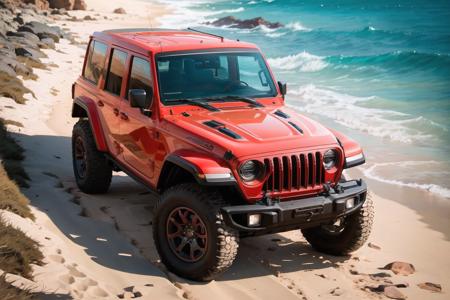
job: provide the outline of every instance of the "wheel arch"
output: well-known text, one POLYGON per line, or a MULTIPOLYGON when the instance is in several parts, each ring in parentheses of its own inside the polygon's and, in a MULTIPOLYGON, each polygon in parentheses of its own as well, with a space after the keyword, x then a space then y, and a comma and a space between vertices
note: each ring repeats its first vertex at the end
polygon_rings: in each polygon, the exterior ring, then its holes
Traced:
POLYGON ((86 97, 78 97, 73 101, 72 112, 72 117, 77 118, 88 118, 89 122, 94 138, 98 151, 107 152, 108 150, 106 140, 104 136, 103 130, 99 114, 96 107, 94 100, 86 97))
POLYGON ((167 156, 164 162, 159 178, 157 186, 158 191, 163 191, 172 185, 187 182, 195 182, 201 185, 214 186, 232 186, 236 184, 235 179, 231 171, 228 167, 223 166, 213 158, 201 153, 196 153, 192 151, 178 151, 167 156), (229 178, 224 175, 229 173, 229 178))

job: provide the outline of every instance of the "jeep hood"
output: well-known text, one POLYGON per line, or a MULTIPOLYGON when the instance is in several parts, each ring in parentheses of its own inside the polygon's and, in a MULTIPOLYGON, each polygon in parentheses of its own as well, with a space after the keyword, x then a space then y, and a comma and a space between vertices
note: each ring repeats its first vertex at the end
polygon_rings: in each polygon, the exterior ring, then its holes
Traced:
POLYGON ((204 110, 189 111, 190 116, 176 115, 172 116, 168 119, 174 121, 177 125, 222 146, 236 153, 248 153, 246 148, 251 147, 254 154, 258 153, 288 150, 306 148, 318 148, 325 145, 337 144, 337 141, 333 133, 320 124, 283 106, 276 108, 272 107, 258 108, 244 108, 222 109, 217 112, 212 112, 204 110))

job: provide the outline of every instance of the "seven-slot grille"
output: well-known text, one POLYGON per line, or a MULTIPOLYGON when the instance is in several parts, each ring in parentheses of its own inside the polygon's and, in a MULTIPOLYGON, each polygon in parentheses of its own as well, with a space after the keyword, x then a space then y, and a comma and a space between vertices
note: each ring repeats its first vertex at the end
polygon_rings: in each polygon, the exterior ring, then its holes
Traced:
POLYGON ((270 175, 264 185, 264 190, 267 192, 279 192, 312 188, 321 185, 325 182, 325 170, 323 166, 323 158, 321 152, 314 152, 312 153, 305 153, 293 155, 287 155, 268 158, 264 159, 264 164, 270 175))

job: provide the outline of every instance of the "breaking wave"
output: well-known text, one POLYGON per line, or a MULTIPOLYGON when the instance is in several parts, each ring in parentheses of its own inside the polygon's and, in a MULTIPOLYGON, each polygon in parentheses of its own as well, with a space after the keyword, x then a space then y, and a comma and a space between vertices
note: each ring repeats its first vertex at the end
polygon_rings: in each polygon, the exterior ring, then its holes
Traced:
POLYGON ((391 168, 393 167, 397 169, 416 168, 421 168, 422 177, 426 178, 428 176, 443 176, 447 177, 450 176, 450 172, 446 171, 424 171, 424 167, 432 165, 442 165, 444 162, 430 161, 402 161, 400 162, 376 163, 371 166, 363 171, 364 175, 369 178, 380 182, 404 187, 408 187, 422 190, 427 191, 433 194, 446 198, 450 198, 450 189, 437 184, 428 183, 422 182, 415 182, 411 180, 405 179, 400 180, 398 179, 390 179, 386 178, 379 174, 380 169, 385 168, 391 168))
POLYGON ((293 71, 312 72, 319 71, 327 67, 328 63, 324 59, 324 57, 316 56, 304 51, 297 54, 281 57, 268 59, 270 66, 277 70, 286 71, 293 71))

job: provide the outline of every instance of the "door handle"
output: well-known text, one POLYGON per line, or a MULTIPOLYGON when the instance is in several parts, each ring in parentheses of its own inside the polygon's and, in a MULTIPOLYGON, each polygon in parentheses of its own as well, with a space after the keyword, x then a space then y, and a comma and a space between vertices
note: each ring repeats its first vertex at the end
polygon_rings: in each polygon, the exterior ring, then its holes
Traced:
POLYGON ((128 115, 125 113, 121 112, 120 114, 120 118, 123 120, 128 120, 128 115))
POLYGON ((118 116, 119 114, 119 109, 115 108, 113 109, 114 115, 118 116))
POLYGON ((100 99, 97 103, 99 107, 103 107, 104 105, 104 104, 100 99))

